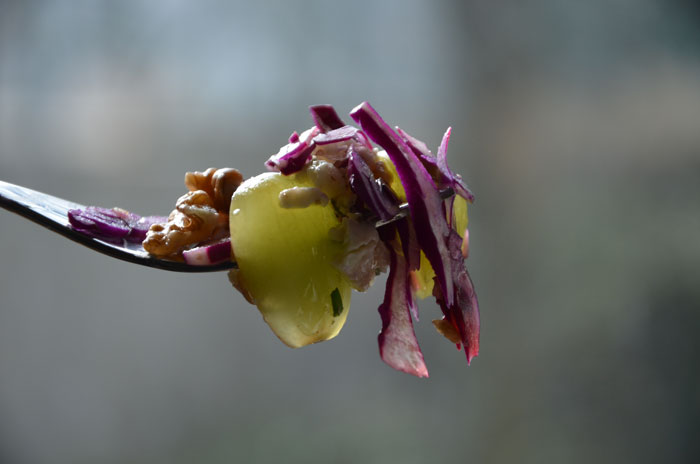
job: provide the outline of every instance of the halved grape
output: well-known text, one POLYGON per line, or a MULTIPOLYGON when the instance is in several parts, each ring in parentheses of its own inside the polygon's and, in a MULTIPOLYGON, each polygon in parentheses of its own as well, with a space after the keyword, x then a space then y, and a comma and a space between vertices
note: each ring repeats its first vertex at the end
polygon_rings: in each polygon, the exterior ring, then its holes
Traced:
POLYGON ((289 347, 298 347, 329 339, 337 335, 345 322, 351 298, 351 289, 347 280, 332 264, 342 252, 342 243, 329 238, 329 230, 340 224, 331 205, 312 205, 305 208, 286 209, 279 206, 280 191, 294 187, 314 187, 305 170, 288 176, 277 173, 265 173, 247 180, 239 186, 232 198, 230 214, 231 242, 239 269, 237 277, 238 283, 252 299, 275 334, 289 347))

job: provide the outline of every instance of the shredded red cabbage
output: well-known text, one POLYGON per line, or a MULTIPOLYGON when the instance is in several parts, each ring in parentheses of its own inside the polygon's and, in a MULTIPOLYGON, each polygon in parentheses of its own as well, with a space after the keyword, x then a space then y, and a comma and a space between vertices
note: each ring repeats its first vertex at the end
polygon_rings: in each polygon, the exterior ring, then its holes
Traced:
POLYGON ((309 108, 314 123, 321 133, 325 133, 335 129, 338 129, 346 125, 340 118, 332 105, 314 105, 309 108))
POLYGON ((348 177, 351 188, 371 211, 375 215, 382 221, 386 221, 392 218, 399 212, 398 201, 395 196, 391 194, 389 189, 383 188, 383 184, 378 182, 374 177, 369 166, 351 145, 348 166, 348 177))
POLYGON ((442 175, 446 180, 446 185, 454 189, 455 193, 471 203, 474 201, 474 195, 463 181, 461 176, 452 172, 447 162, 447 150, 452 127, 449 127, 446 131, 439 146, 437 156, 437 165, 442 175))
POLYGON ((352 126, 348 126, 347 125, 315 136, 313 140, 317 145, 322 145, 340 142, 352 139, 358 133, 358 129, 352 126))
POLYGON ((454 303, 454 287, 446 243, 449 232, 443 205, 434 181, 413 151, 388 125, 368 103, 364 102, 355 108, 350 114, 372 140, 384 149, 395 166, 405 192, 418 242, 432 266, 437 278, 443 296, 449 306, 454 303))
POLYGON ((409 218, 406 217, 396 222, 396 226, 401 242, 402 251, 406 259, 409 271, 417 270, 420 265, 420 247, 418 243, 414 227, 409 218))
POLYGON ((311 156, 317 144, 322 145, 334 143, 351 139, 358 133, 358 129, 354 127, 345 125, 331 105, 314 105, 309 108, 315 127, 299 135, 295 131, 290 135, 288 144, 280 148, 279 152, 269 158, 265 164, 269 170, 280 172, 285 175, 289 175, 299 171, 311 160, 311 156))
POLYGON ((378 337, 380 356, 382 360, 395 369, 420 377, 428 377, 428 371, 416 337, 411 318, 410 309, 414 304, 409 282, 409 272, 403 255, 396 252, 394 246, 388 246, 390 253, 390 269, 383 303, 379 307, 379 312, 382 322, 382 329, 378 337))
POLYGON ((456 194, 464 198, 471 203, 475 200, 472 193, 463 181, 461 176, 452 172, 447 163, 447 148, 451 131, 451 127, 447 129, 438 150, 437 159, 428 148, 426 144, 397 127, 396 130, 401 137, 417 156, 434 179, 439 189, 452 188, 456 194))
POLYGON ((231 259, 231 241, 228 237, 215 243, 198 247, 183 251, 182 254, 184 259, 187 264, 196 265, 212 265, 227 261, 231 259))
POLYGON ((436 285, 433 291, 445 317, 458 331, 467 359, 468 365, 479 352, 480 332, 480 318, 477 297, 470 277, 466 268, 462 250, 463 240, 456 231, 451 230, 448 244, 450 252, 449 257, 456 289, 456 298, 453 304, 447 304, 440 293, 440 289, 436 285))
POLYGON ((113 243, 120 243, 124 240, 133 243, 141 243, 145 238, 148 230, 152 224, 166 222, 167 218, 159 216, 147 216, 143 217, 117 208, 110 209, 92 206, 84 209, 76 209, 68 211, 68 218, 71 225, 74 229, 93 237, 113 243))
POLYGON ((290 143, 280 148, 279 152, 269 158, 265 164, 268 169, 272 171, 278 171, 285 175, 292 174, 302 169, 311 158, 311 155, 315 147, 314 137, 319 133, 319 129, 315 127, 306 131, 301 136, 293 134, 289 137, 290 143))
POLYGON ((396 130, 399 135, 409 147, 414 152, 425 168, 434 180, 439 188, 443 188, 445 187, 442 182, 442 176, 438 167, 437 160, 425 143, 413 137, 397 126, 396 130))
MULTIPOLYGON (((411 223, 410 218, 405 217, 396 222, 396 227, 401 243, 401 247, 408 271, 414 271, 419 269, 420 265, 420 248, 416 236, 415 229, 411 223)), ((409 299, 411 313, 416 321, 419 319, 418 308, 413 298, 409 299)))
MULTIPOLYGON (((456 194, 471 202, 475 199, 460 176, 452 172, 447 163, 447 150, 451 129, 445 133, 435 157, 424 143, 400 129, 392 130, 366 101, 351 111, 351 116, 363 129, 355 135, 355 141, 367 136, 384 149, 394 164, 405 192, 411 216, 398 221, 394 226, 380 229, 380 236, 391 251, 391 267, 384 301, 379 310, 382 320, 382 331, 379 338, 380 352, 382 359, 396 369, 419 376, 428 376, 413 329, 410 314, 417 320, 418 314, 409 283, 410 271, 420 268, 420 250, 425 253, 436 274, 433 292, 444 316, 441 328, 454 335, 454 341, 463 346, 469 364, 479 351, 480 322, 477 297, 464 262, 468 248, 468 231, 459 231, 465 234, 464 241, 453 228, 452 218, 453 198, 442 204, 438 189, 452 188, 456 194), (397 232, 401 243, 399 248, 396 239, 397 232)), ((373 198, 368 199, 361 182, 350 186, 365 204, 374 205, 373 198)), ((351 158, 350 168, 355 164, 351 158)))

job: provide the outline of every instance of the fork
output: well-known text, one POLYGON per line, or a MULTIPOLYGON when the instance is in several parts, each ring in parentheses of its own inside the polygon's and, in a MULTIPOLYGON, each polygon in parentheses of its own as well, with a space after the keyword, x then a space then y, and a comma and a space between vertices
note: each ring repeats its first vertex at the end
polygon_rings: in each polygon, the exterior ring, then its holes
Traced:
MULTIPOLYGON (((110 243, 87 235, 72 228, 68 220, 68 211, 74 209, 85 209, 87 206, 0 180, 0 207, 18 214, 81 245, 114 258, 143 266, 177 272, 213 272, 237 268, 237 263, 232 261, 211 265, 191 265, 184 262, 153 257, 140 244, 130 243, 124 240, 122 244, 110 243)), ((408 205, 405 203, 399 206, 399 213, 388 221, 377 221, 375 226, 380 227, 407 216, 409 211, 408 205)), ((450 187, 440 191, 440 196, 444 199, 454 196, 454 192, 450 187)))

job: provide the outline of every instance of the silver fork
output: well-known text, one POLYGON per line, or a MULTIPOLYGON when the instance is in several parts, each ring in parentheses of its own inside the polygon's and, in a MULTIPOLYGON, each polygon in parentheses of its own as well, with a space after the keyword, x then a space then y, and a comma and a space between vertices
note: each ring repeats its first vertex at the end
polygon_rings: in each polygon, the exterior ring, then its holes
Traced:
MULTIPOLYGON (((237 268, 237 263, 232 261, 211 265, 192 265, 178 261, 156 258, 149 254, 140 244, 130 243, 124 240, 122 244, 114 244, 87 235, 72 228, 68 220, 68 211, 72 209, 85 209, 87 206, 33 190, 25 187, 6 182, 0 180, 0 207, 16 213, 50 230, 91 249, 115 258, 132 263, 154 268, 178 272, 213 272, 237 268)), ((376 222, 378 228, 408 215, 408 206, 405 202, 399 208, 399 213, 388 221, 376 222)), ((444 199, 451 197, 454 193, 451 187, 440 191, 440 195, 444 199)))

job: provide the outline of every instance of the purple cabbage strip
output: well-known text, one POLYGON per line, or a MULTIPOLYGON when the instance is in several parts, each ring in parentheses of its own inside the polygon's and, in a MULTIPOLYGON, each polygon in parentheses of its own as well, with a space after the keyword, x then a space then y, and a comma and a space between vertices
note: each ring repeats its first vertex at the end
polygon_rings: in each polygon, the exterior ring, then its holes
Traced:
POLYGON ((292 142, 282 147, 279 152, 268 159, 265 164, 268 169, 272 171, 278 171, 285 175, 290 175, 300 170, 310 161, 312 152, 315 148, 315 144, 312 139, 319 133, 317 128, 302 133, 303 139, 299 136, 294 137, 294 133, 290 136, 290 140, 297 140, 296 142, 292 142))
POLYGON ((133 243, 142 243, 151 224, 168 221, 166 217, 154 216, 143 217, 117 208, 111 209, 91 206, 84 209, 74 209, 68 211, 68 219, 73 228, 87 235, 114 243, 121 243, 123 239, 133 243))
POLYGON ((409 272, 403 256, 395 251, 393 247, 387 244, 390 252, 390 272, 387 280, 384 300, 378 309, 382 322, 382 329, 378 337, 380 355, 381 359, 394 369, 420 377, 428 377, 428 371, 416 337, 409 309, 414 305, 409 283, 409 272))
POLYGON ((434 156, 425 143, 417 139, 401 129, 397 125, 396 130, 399 135, 414 152, 417 156, 426 158, 429 162, 437 167, 437 163, 434 156))
MULTIPOLYGON (((420 248, 417 241, 415 229, 407 216, 396 222, 396 228, 398 232, 404 257, 406 262, 407 271, 414 271, 419 269, 420 265, 420 248)), ((418 308, 411 294, 409 300, 411 313, 414 319, 418 322, 419 318, 418 308)), ((409 292, 413 292, 409 286, 409 292)))
POLYGON ((348 177, 352 191, 363 201, 370 211, 383 221, 392 219, 399 211, 397 198, 389 196, 389 192, 381 187, 383 186, 375 180, 370 168, 361 156, 355 150, 352 146, 349 148, 348 177))
POLYGON ((475 200, 473 194, 463 181, 461 176, 452 172, 447 162, 447 150, 451 133, 451 126, 446 131, 439 146, 437 156, 437 165, 440 171, 450 184, 448 185, 454 189, 455 193, 471 203, 475 200))
POLYGON ((406 258, 407 264, 409 271, 419 270, 420 264, 420 247, 417 240, 415 229, 409 217, 405 217, 396 222, 397 228, 401 242, 403 254, 406 258))
POLYGON ((412 136, 397 126, 396 130, 399 135, 409 147, 416 155, 433 179, 439 189, 445 188, 444 177, 440 171, 435 157, 424 142, 421 141, 412 136))
POLYGON ((335 129, 338 129, 346 125, 340 118, 333 107, 330 105, 314 105, 309 108, 314 123, 321 133, 325 133, 335 129))
POLYGON ((134 243, 142 243, 145 239, 148 231, 153 224, 160 223, 166 223, 169 218, 162 216, 145 216, 140 218, 135 222, 131 223, 132 229, 125 239, 129 242, 134 243))
POLYGON ((321 133, 313 138, 313 142, 319 145, 322 145, 340 142, 348 140, 354 138, 359 131, 358 129, 352 126, 347 125, 340 128, 331 130, 325 133, 321 133))
POLYGON ((401 137, 412 150, 416 154, 427 170, 436 181, 438 188, 443 189, 448 187, 453 188, 456 194, 464 198, 472 204, 474 200, 474 196, 467 186, 463 182, 461 176, 452 172, 447 163, 446 157, 451 128, 448 128, 444 135, 438 150, 437 159, 430 151, 425 143, 417 139, 401 129, 397 127, 396 130, 401 137))
POLYGON ((204 265, 217 264, 231 259, 231 245, 230 238, 226 238, 215 243, 196 247, 182 252, 182 256, 187 264, 196 265, 204 265))
POLYGON ((212 263, 216 263, 231 260, 232 251, 230 238, 221 241, 208 247, 207 250, 207 254, 209 258, 212 263))
POLYGON ((436 186, 428 172, 410 147, 393 131, 368 102, 364 102, 352 110, 351 116, 371 139, 385 150, 394 164, 405 191, 418 242, 432 266, 446 304, 450 307, 454 302, 454 285, 446 241, 450 230, 447 224, 444 208, 436 186))
POLYGON ((356 135, 356 139, 369 149, 370 151, 374 149, 369 139, 365 133, 361 131, 357 131, 359 132, 356 135))
POLYGON ((448 242, 451 266, 456 289, 455 301, 452 305, 446 304, 436 285, 434 289, 434 293, 445 317, 457 330, 463 345, 468 364, 479 353, 480 331, 480 317, 477 297, 463 258, 461 249, 462 239, 456 231, 451 230, 448 242))
POLYGON ((83 210, 69 210, 68 215, 69 221, 74 228, 94 237, 99 238, 111 239, 111 241, 121 240, 127 236, 130 230, 128 224, 121 218, 111 210, 97 207, 89 207, 83 210))

